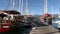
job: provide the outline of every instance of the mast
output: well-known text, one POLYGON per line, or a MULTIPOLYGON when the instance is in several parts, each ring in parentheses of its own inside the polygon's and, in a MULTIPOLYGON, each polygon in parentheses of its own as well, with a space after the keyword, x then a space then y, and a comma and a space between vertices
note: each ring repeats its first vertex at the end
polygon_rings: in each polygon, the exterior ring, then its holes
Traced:
POLYGON ((60 16, 60 9, 59 7, 58 16, 59 18, 60 16))
POLYGON ((15 6, 14 8, 15 4, 14 0, 12 0, 12 9, 15 10, 15 6))
POLYGON ((19 0, 19 11, 21 11, 21 0, 19 0))
POLYGON ((31 11, 30 10, 30 15, 32 15, 31 11))
POLYGON ((52 16, 53 19, 53 6, 51 6, 52 16))
POLYGON ((11 0, 10 5, 10 9, 13 10, 14 8, 15 3, 14 0, 11 0))
POLYGON ((21 8, 22 16, 24 14, 23 11, 23 0, 22 1, 21 5, 22 4, 21 8))
POLYGON ((44 14, 48 13, 47 1, 48 0, 44 0, 44 14))
POLYGON ((26 0, 26 16, 28 16, 28 0, 26 0))
POLYGON ((15 0, 15 4, 14 7, 15 5, 15 10, 19 11, 19 0, 15 0))
MULTIPOLYGON (((31 9, 29 12, 31 16, 33 16, 32 11, 31 9)), ((29 9, 30 9, 30 8, 29 7, 29 9)))
POLYGON ((12 0, 10 2, 10 9, 12 9, 12 0))
POLYGON ((19 8, 20 4, 19 6, 19 0, 11 0, 10 5, 10 9, 13 10, 17 10, 18 12, 19 8))

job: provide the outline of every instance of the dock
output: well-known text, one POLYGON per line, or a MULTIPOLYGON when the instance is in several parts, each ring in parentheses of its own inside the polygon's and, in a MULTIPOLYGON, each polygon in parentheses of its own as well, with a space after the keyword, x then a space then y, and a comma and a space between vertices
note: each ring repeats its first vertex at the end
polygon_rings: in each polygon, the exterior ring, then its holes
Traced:
POLYGON ((41 26, 43 27, 38 27, 31 31, 30 34, 60 34, 60 32, 57 31, 59 30, 57 30, 51 26, 41 26))

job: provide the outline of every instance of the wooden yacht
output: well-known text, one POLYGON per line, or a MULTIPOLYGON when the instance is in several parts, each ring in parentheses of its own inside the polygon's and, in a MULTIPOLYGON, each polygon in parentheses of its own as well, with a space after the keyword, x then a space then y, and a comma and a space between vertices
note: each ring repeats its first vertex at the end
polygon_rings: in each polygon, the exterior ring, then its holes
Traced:
POLYGON ((7 32, 13 29, 16 29, 18 25, 18 21, 20 20, 19 16, 20 18, 20 13, 18 11, 12 10, 0 10, 0 32, 7 32), (16 25, 17 25, 17 26, 16 27, 16 25))

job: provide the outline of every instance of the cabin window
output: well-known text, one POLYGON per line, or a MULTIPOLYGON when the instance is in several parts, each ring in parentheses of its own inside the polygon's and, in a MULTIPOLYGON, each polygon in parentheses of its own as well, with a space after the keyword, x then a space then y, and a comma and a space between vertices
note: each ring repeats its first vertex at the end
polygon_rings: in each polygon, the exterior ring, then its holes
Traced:
POLYGON ((11 16, 8 16, 4 17, 4 20, 10 20, 11 18, 11 16))

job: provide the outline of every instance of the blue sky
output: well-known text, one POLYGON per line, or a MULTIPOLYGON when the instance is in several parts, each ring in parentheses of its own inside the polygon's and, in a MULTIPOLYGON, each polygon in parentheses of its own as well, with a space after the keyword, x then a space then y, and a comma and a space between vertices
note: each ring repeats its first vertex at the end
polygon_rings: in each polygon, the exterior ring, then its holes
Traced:
MULTIPOLYGON (((28 14, 30 14, 30 10, 31 11, 33 15, 37 15, 35 14, 39 15, 43 14, 44 10, 44 0, 28 0, 28 7, 29 11, 28 9, 28 14)), ((52 13, 52 6, 53 8, 53 12, 54 14, 58 13, 60 6, 60 0, 48 0, 48 13, 52 13)), ((11 0, 0 0, 0 10, 4 9, 8 9, 6 10, 10 9, 10 3, 9 5, 10 1, 11 0)), ((27 0, 24 0, 24 10, 25 8, 26 1, 25 3, 25 1, 27 0)), ((24 11, 25 14, 25 10, 24 11)), ((22 14, 23 14, 23 13, 22 12, 22 14)))

